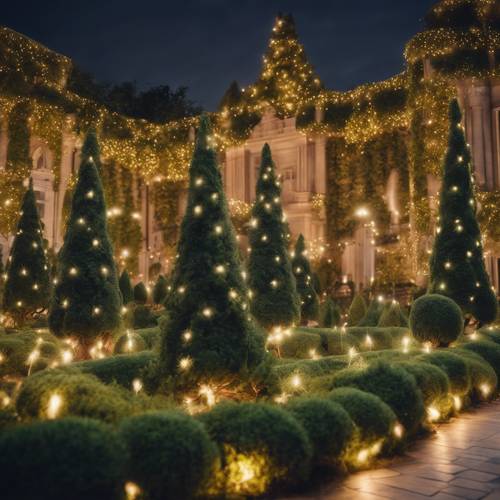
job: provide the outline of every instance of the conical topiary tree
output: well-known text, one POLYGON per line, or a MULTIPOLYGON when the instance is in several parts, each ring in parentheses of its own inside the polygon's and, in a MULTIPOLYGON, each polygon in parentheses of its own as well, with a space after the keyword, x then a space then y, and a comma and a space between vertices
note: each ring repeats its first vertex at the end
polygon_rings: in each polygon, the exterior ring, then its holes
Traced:
POLYGON ((430 263, 430 292, 445 295, 453 300, 462 308, 464 315, 475 318, 480 324, 489 323, 496 319, 498 304, 485 268, 480 230, 476 217, 476 205, 473 182, 470 149, 466 143, 459 105, 454 99, 450 105, 450 128, 448 148, 443 169, 443 180, 440 197, 438 226, 430 263))
POLYGON ((250 223, 249 240, 251 250, 248 263, 249 277, 249 286, 252 294, 251 307, 251 312, 260 324, 267 329, 275 327, 285 327, 300 322, 300 299, 298 295, 288 252, 288 236, 281 204, 281 187, 275 171, 275 167, 269 147, 266 143, 262 151, 262 157, 256 189, 256 199, 252 209, 252 217, 250 223))
POLYGON ((394 300, 385 306, 381 315, 377 326, 382 327, 408 327, 408 320, 405 316, 398 302, 394 300))
POLYGON ((379 321, 384 309, 384 300, 380 298, 376 298, 371 301, 363 318, 358 322, 357 326, 370 327, 374 327, 378 325, 379 321))
POLYGON ((75 336, 79 341, 82 357, 88 357, 91 344, 97 339, 106 341, 121 325, 120 311, 122 305, 112 247, 108 236, 106 218, 106 209, 101 182, 94 160, 89 158, 81 165, 72 201, 71 212, 62 248, 59 255, 57 284, 50 308, 49 325, 52 332, 58 336, 75 336))
POLYGON ((166 320, 162 324, 162 335, 160 359, 160 373, 171 377, 177 387, 191 387, 198 382, 208 383, 246 372, 260 363, 264 355, 263 338, 249 314, 248 307, 248 292, 244 282, 244 275, 240 262, 235 235, 231 223, 215 151, 209 145, 209 119, 202 116, 196 140, 195 149, 189 172, 189 187, 187 208, 182 222, 177 252, 178 256, 171 278, 172 291, 166 299, 166 320))
POLYGON ((300 297, 301 305, 301 323, 306 325, 308 320, 317 320, 319 312, 319 301, 317 293, 315 289, 309 261, 307 257, 307 252, 303 235, 300 234, 295 246, 291 261, 292 269, 296 282, 297 291, 300 297))
POLYGON ((143 282, 139 282, 134 286, 133 291, 134 301, 138 304, 139 304, 143 305, 147 303, 148 299, 148 291, 144 283, 143 282))
POLYGON ((3 311, 13 322, 17 326, 22 326, 28 318, 44 311, 48 306, 51 286, 49 268, 43 238, 43 232, 36 203, 32 180, 30 178, 29 187, 24 196, 14 241, 10 251, 5 277, 5 285, 3 297, 3 311))
POLYGON ((129 273, 125 268, 121 274, 119 280, 119 288, 122 296, 122 300, 124 305, 128 304, 134 300, 134 292, 131 283, 129 273))
POLYGON ((164 275, 160 274, 157 279, 154 286, 152 295, 154 304, 161 305, 165 301, 167 294, 167 290, 168 282, 164 275))
POLYGON ((320 307, 320 319, 319 323, 322 328, 331 328, 340 325, 341 317, 341 312, 338 306, 331 298, 327 298, 324 303, 320 307))
POLYGON ((348 318, 347 322, 349 326, 356 326, 364 317, 367 311, 366 303, 362 295, 358 293, 354 297, 349 308, 348 313, 348 318))

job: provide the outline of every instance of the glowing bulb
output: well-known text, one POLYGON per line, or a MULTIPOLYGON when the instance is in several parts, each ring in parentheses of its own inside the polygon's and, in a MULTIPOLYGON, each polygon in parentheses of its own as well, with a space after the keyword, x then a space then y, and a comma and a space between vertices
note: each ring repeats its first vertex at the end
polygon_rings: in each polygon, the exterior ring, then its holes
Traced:
POLYGON ((86 193, 86 197, 89 199, 92 199, 94 196, 94 192, 95 191, 91 190, 86 193))
POLYGON ((64 350, 61 355, 63 364, 69 364, 73 359, 73 355, 71 351, 69 350, 64 350))
POLYGON ((179 365, 180 369, 185 371, 187 370, 191 367, 192 363, 192 359, 188 357, 184 357, 179 360, 179 365))
POLYGON ((224 274, 226 270, 224 265, 217 265, 215 268, 215 273, 218 274, 224 274))
POLYGON ((206 316, 204 317, 209 318, 213 316, 213 309, 209 308, 210 307, 205 307, 202 311, 203 316, 206 316))
POLYGON ((401 439, 404 433, 404 427, 399 423, 398 423, 394 426, 393 431, 393 432, 396 438, 401 439))
POLYGON ((78 271, 77 271, 76 267, 73 267, 69 269, 69 274, 72 276, 76 276, 78 271))
POLYGON ((55 393, 50 396, 48 403, 47 411, 47 415, 48 419, 56 419, 59 413, 63 402, 62 398, 59 394, 55 393))
POLYGON ((429 421, 434 422, 432 421, 436 421, 440 419, 441 415, 438 409, 432 406, 431 406, 427 408, 427 413, 429 421))
POLYGON ((134 391, 136 394, 141 391, 143 387, 143 383, 142 382, 139 378, 135 378, 132 382, 132 387, 134 391))
POLYGON ((201 205, 198 205, 194 207, 194 214, 197 216, 201 215, 203 211, 203 209, 201 205))
POLYGON ((192 338, 192 332, 188 330, 186 330, 183 334, 183 338, 184 342, 189 342, 192 338))
POLYGON ((369 450, 366 449, 360 450, 357 455, 357 460, 359 463, 363 463, 366 462, 369 456, 369 450))
POLYGON ((300 375, 297 374, 293 375, 293 376, 291 380, 291 384, 294 388, 298 388, 302 385, 302 381, 300 375))
POLYGON ((490 393, 491 392, 491 388, 489 384, 485 383, 482 383, 479 388, 483 396, 483 397, 487 397, 490 393))
POLYGON ((458 411, 462 408, 462 401, 460 397, 455 395, 453 397, 453 402, 455 410, 458 411))
POLYGON ((223 229, 221 225, 216 225, 215 228, 215 233, 219 235, 222 234, 223 230, 223 229))

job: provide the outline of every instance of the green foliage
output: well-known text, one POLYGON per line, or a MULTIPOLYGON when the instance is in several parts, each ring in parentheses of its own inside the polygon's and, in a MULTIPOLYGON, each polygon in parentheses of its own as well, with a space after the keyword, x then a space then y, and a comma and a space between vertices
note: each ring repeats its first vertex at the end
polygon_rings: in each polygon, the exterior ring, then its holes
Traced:
POLYGON ((354 297, 352 302, 349 308, 348 315, 348 325, 353 326, 357 325, 365 316, 367 311, 366 302, 361 294, 356 294, 354 297))
POLYGON ((469 342, 462 345, 461 344, 461 348, 468 350, 477 354, 483 358, 486 362, 490 364, 495 371, 496 375, 500 378, 500 346, 493 342, 486 340, 481 340, 479 341, 469 342))
POLYGON ((215 151, 208 146, 210 124, 207 117, 202 117, 200 124, 195 149, 189 172, 190 179, 187 208, 181 227, 181 234, 177 250, 179 256, 172 274, 172 285, 173 293, 168 296, 166 303, 167 320, 163 322, 160 368, 163 375, 176 376, 176 384, 190 384, 200 377, 217 378, 254 369, 262 360, 264 355, 263 338, 246 310, 248 292, 244 282, 234 232, 230 220, 215 151), (192 361, 192 365, 188 371, 180 371, 179 360, 186 357, 192 361), (186 342, 185 331, 191 332, 186 342))
POLYGON ((302 397, 292 399, 285 407, 304 428, 312 446, 313 454, 313 463, 320 464, 336 464, 342 461, 342 456, 346 450, 352 437, 354 429, 353 423, 348 413, 342 406, 331 401, 316 397, 302 397))
POLYGON ((158 324, 157 315, 146 305, 140 305, 140 304, 133 307, 131 311, 133 319, 133 329, 140 329, 154 327, 158 324))
POLYGON ((122 443, 107 425, 88 419, 68 418, 60 420, 34 423, 30 425, 20 426, 0 434, 0 469, 4 479, 2 486, 2 499, 13 500, 35 498, 42 500, 66 500, 70 497, 75 500, 120 500, 123 494, 125 449, 122 443))
POLYGON ((336 328, 332 329, 318 329, 318 332, 321 336, 326 347, 327 353, 330 355, 335 355, 346 354, 351 346, 352 347, 359 348, 359 342, 358 338, 350 334, 347 329, 336 328))
POLYGON ((36 203, 32 179, 30 179, 29 187, 24 196, 21 208, 21 214, 17 226, 16 235, 10 251, 6 272, 6 281, 3 296, 3 311, 10 316, 17 325, 23 325, 28 318, 42 312, 47 308, 51 289, 50 279, 43 237, 43 232, 36 203))
POLYGON ((121 423, 119 433, 128 448, 127 477, 141 488, 150 499, 176 498, 188 499, 197 495, 212 471, 216 454, 216 450, 203 425, 192 418, 179 412, 158 412, 128 418, 121 423))
POLYGON ((339 307, 332 299, 329 298, 321 304, 320 309, 319 321, 320 327, 325 328, 331 328, 339 325, 341 320, 341 311, 339 307))
POLYGON ((113 351, 114 354, 126 354, 143 351, 147 349, 146 343, 142 337, 134 332, 128 331, 119 337, 116 341, 113 351))
POLYGON ((351 386, 376 395, 390 406, 407 432, 411 434, 417 431, 424 418, 425 413, 421 394, 413 377, 400 367, 391 365, 382 361, 378 361, 371 364, 366 369, 346 369, 336 374, 333 379, 333 387, 351 386))
POLYGON ((359 431, 361 441, 369 445, 381 439, 385 439, 392 434, 393 429, 396 422, 396 416, 390 407, 376 395, 351 387, 341 387, 332 391, 328 396, 330 400, 342 406, 347 412, 359 431))
POLYGON ((319 301, 317 293, 314 287, 312 273, 305 246, 304 236, 300 234, 296 243, 291 264, 293 273, 295 277, 297 293, 299 294, 301 306, 301 322, 306 325, 308 320, 317 320, 319 313, 319 301))
POLYGON ((249 239, 251 250, 248 263, 249 277, 249 287, 253 293, 251 304, 251 312, 260 324, 267 329, 277 326, 288 326, 298 322, 300 315, 300 300, 287 249, 288 243, 288 236, 281 204, 281 189, 269 146, 266 144, 262 151, 262 156, 256 188, 256 201, 252 208, 252 215, 249 239))
POLYGON ((299 329, 294 329, 290 337, 284 337, 282 344, 280 346, 281 355, 285 358, 310 358, 324 354, 322 338, 319 334, 315 333, 311 330, 307 331, 302 331, 299 329))
POLYGON ((358 324, 358 326, 363 327, 377 327, 384 309, 383 302, 377 299, 373 299, 370 303, 367 310, 365 315, 358 324))
POLYGON ((119 288, 122 295, 123 303, 125 306, 134 300, 134 292, 131 283, 129 275, 126 269, 121 273, 119 280, 119 288))
POLYGON ((154 286, 152 294, 153 298, 153 302, 158 305, 162 305, 166 298, 167 294, 167 287, 168 283, 166 278, 160 274, 157 279, 154 286))
POLYGON ((393 301, 384 309, 378 323, 378 327, 408 327, 408 320, 402 310, 398 302, 393 301))
POLYGON ((441 346, 445 347, 456 340, 463 333, 463 319, 461 310, 454 301, 444 296, 435 294, 421 296, 415 302, 414 300, 410 313, 409 321, 411 330, 414 337, 421 342, 430 342, 435 346, 441 346))
POLYGON ((224 470, 231 465, 226 462, 224 445, 229 445, 235 449, 237 453, 247 454, 262 453, 268 461, 268 468, 265 472, 269 475, 271 484, 296 483, 306 478, 309 472, 312 453, 311 445, 303 428, 291 415, 281 408, 260 403, 221 403, 208 412, 199 415, 199 419, 205 426, 210 436, 220 448, 224 470))
POLYGON ((158 346, 160 339, 160 329, 157 325, 156 327, 145 328, 136 330, 135 333, 140 336, 143 340, 145 344, 147 349, 150 350, 158 346))
POLYGON ((449 379, 451 392, 455 395, 461 396, 465 395, 470 391, 471 385, 471 379, 469 369, 466 362, 457 355, 452 352, 444 350, 439 350, 421 356, 416 359, 435 365, 444 371, 447 375, 449 379))
POLYGON ((351 117, 354 111, 354 107, 352 103, 348 102, 344 103, 336 103, 330 102, 325 105, 324 110, 324 115, 323 122, 325 123, 334 130, 339 130, 344 128, 351 117))
MULTIPOLYGON (((78 338, 83 349, 87 350, 95 338, 110 336, 121 326, 120 314, 122 305, 112 247, 107 233, 106 210, 102 188, 95 162, 99 163, 99 157, 85 161, 80 168, 77 183, 72 201, 71 213, 62 248, 59 254, 58 271, 58 281, 51 304, 49 316, 49 327, 58 336, 74 336, 78 338)), ((95 145, 91 134, 86 138, 85 147, 92 152, 95 145)))
POLYGON ((132 405, 119 390, 103 384, 94 376, 66 369, 60 370, 41 371, 25 379, 21 387, 16 403, 16 409, 21 419, 44 419, 49 418, 47 413, 50 397, 57 393, 61 398, 61 405, 58 413, 58 417, 75 416, 95 418, 109 423, 113 423, 130 414, 132 405))
POLYGON ((139 304, 143 305, 147 303, 148 299, 148 292, 146 287, 144 283, 141 281, 135 285, 133 289, 134 301, 138 304, 139 304))
POLYGON ((449 106, 450 129, 449 142, 443 169, 444 173, 439 205, 440 213, 439 225, 430 262, 430 291, 448 296, 458 304, 466 315, 471 315, 482 323, 490 323, 496 319, 498 304, 485 268, 480 229, 476 217, 476 205, 472 173, 472 161, 470 149, 467 145, 461 121, 462 117, 458 103, 455 99, 449 106))

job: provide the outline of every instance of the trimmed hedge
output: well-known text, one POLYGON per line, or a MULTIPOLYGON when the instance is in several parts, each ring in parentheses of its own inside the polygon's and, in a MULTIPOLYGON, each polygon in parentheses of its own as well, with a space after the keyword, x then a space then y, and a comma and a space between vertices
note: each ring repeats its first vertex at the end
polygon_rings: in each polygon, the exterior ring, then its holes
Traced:
POLYGON ((377 361, 363 369, 348 368, 334 375, 333 380, 333 388, 351 386, 376 395, 391 407, 401 423, 409 434, 416 432, 424 418, 425 412, 421 394, 416 384, 415 379, 399 366, 389 364, 383 361, 377 361))
POLYGON ((500 379, 500 346, 493 342, 486 340, 480 340, 466 343, 460 346, 462 348, 473 352, 477 354, 482 357, 485 361, 489 363, 494 370, 498 378, 500 379))
POLYGON ((191 417, 179 412, 158 412, 132 417, 124 420, 120 425, 119 434, 128 448, 127 478, 140 486, 150 499, 178 498, 187 499, 194 497, 206 483, 213 469, 217 454, 216 447, 211 441, 203 425, 191 417))
POLYGON ((329 355, 337 355, 346 354, 350 346, 359 349, 359 343, 356 337, 349 334, 349 329, 342 330, 341 328, 335 328, 333 329, 315 329, 321 337, 326 350, 329 355))
POLYGON ((354 430, 353 423, 349 415, 341 405, 321 398, 313 397, 301 397, 290 400, 285 409, 291 413, 304 428, 312 445, 313 453, 313 462, 317 464, 336 464, 340 462, 348 446, 354 430))
POLYGON ((304 331, 300 329, 294 329, 290 337, 286 337, 280 347, 281 355, 285 358, 306 359, 312 357, 312 354, 319 355, 323 355, 327 353, 323 350, 322 339, 320 335, 311 331, 304 331))
POLYGON ((3 478, 1 496, 3 500, 35 499, 40 500, 113 500, 123 499, 124 470, 126 451, 123 445, 110 428, 103 424, 90 419, 68 418, 54 421, 39 422, 29 425, 18 426, 0 434, 0 471, 3 478))
POLYGON ((256 403, 235 403, 230 402, 217 405, 211 411, 199 415, 199 419, 206 427, 209 434, 219 447, 222 458, 220 477, 225 481, 224 487, 227 494, 261 494, 267 491, 270 486, 298 483, 308 477, 312 453, 311 445, 302 426, 284 409, 266 404, 256 403), (256 477, 242 484, 236 483, 233 478, 238 472, 234 460, 248 461, 254 465, 256 477))
POLYGON ((135 330, 135 333, 140 336, 146 345, 146 350, 152 350, 158 346, 160 341, 160 328, 157 326, 153 327, 135 330))

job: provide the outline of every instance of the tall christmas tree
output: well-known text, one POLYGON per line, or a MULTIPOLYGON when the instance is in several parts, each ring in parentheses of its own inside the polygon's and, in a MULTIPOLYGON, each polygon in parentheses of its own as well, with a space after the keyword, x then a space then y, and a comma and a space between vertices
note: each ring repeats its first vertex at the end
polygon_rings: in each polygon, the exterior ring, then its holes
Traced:
POLYGON ((30 178, 29 187, 24 196, 21 207, 21 214, 17 226, 15 238, 9 255, 5 277, 5 286, 3 298, 3 312, 12 319, 15 325, 20 326, 30 317, 42 312, 47 308, 50 295, 50 277, 48 263, 43 238, 43 232, 36 203, 32 180, 30 178))
POLYGON ((485 267, 480 230, 476 217, 476 204, 472 174, 471 153, 465 139, 464 130, 461 124, 461 114, 458 102, 454 100, 449 107, 450 129, 448 148, 443 169, 443 180, 440 197, 439 216, 437 231, 430 263, 430 292, 446 295, 460 305, 465 315, 474 318, 481 324, 492 322, 496 319, 498 305, 485 267))
POLYGON ((168 296, 165 304, 167 321, 163 322, 160 370, 163 375, 172 377, 177 387, 191 386, 201 380, 205 382, 222 380, 255 367, 264 355, 263 338, 249 314, 248 305, 248 294, 240 262, 235 235, 231 223, 216 154, 209 144, 210 123, 207 117, 201 117, 194 153, 189 172, 189 188, 187 208, 182 222, 177 252, 178 256, 171 278, 172 292, 168 296))
POLYGON ((262 157, 256 189, 256 200, 252 209, 252 217, 250 223, 249 239, 251 250, 248 264, 249 276, 249 286, 252 294, 251 311, 260 324, 267 329, 275 327, 289 326, 300 321, 300 299, 297 292, 295 279, 293 275, 288 250, 288 235, 281 203, 281 190, 280 183, 277 177, 269 146, 266 144, 262 151, 262 157))
POLYGON ((301 233, 296 243, 291 264, 296 281, 297 291, 300 297, 301 305, 301 323, 306 325, 309 320, 314 320, 318 319, 319 311, 319 301, 317 293, 314 287, 312 274, 309 261, 307 257, 307 251, 305 247, 305 240, 301 233))
MULTIPOLYGON (((62 248, 59 255, 57 283, 49 314, 49 326, 56 336, 74 336, 79 340, 82 357, 88 356, 91 344, 97 339, 106 341, 121 325, 120 312, 122 305, 112 247, 108 236, 104 196, 98 170, 90 155, 81 165, 72 201, 71 212, 62 248)), ((93 143, 92 133, 86 139, 84 147, 93 143)))
POLYGON ((321 91, 321 82, 308 61, 303 48, 298 39, 294 21, 292 15, 278 15, 272 32, 260 77, 254 88, 250 89, 254 93, 256 98, 268 100, 280 116, 293 116, 301 103, 315 97, 321 91))
POLYGON ((124 269, 119 278, 119 287, 122 297, 122 301, 124 305, 128 304, 134 300, 134 296, 133 289, 128 271, 124 269))

